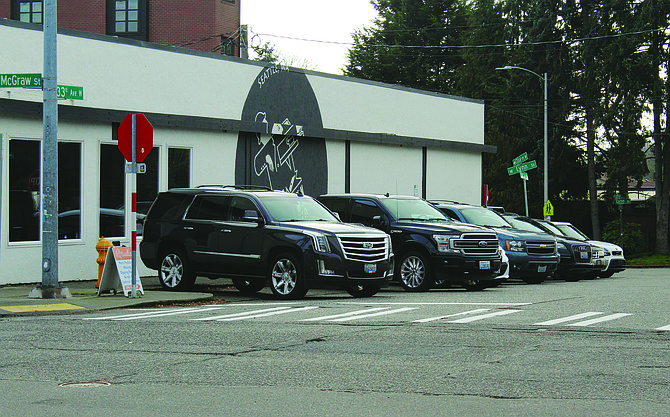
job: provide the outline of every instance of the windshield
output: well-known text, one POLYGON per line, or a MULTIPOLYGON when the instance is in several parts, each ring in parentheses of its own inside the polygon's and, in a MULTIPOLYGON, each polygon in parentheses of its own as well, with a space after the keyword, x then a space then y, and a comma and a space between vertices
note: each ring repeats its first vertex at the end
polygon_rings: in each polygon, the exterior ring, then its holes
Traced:
POLYGON ((312 198, 307 196, 288 195, 276 196, 258 196, 272 219, 279 222, 300 221, 318 221, 339 222, 339 220, 318 202, 312 198))
POLYGON ((539 233, 547 233, 546 231, 532 224, 514 217, 508 217, 504 217, 511 223, 513 227, 517 229, 539 233))
POLYGON ((391 214, 396 220, 429 220, 452 221, 452 220, 448 218, 440 211, 425 201, 420 199, 410 199, 390 198, 388 199, 380 199, 382 204, 391 214))
POLYGON ((461 213, 468 223, 482 226, 493 227, 511 227, 510 223, 505 220, 502 216, 489 209, 481 207, 474 207, 472 208, 467 208, 461 209, 461 213))
POLYGON ((552 224, 548 222, 544 221, 540 221, 539 223, 543 226, 549 230, 554 234, 560 236, 565 236, 564 232, 562 231, 552 224))
POLYGON ((562 225, 554 225, 558 228, 567 236, 582 240, 589 240, 589 237, 571 225, 564 225, 560 224, 562 225))

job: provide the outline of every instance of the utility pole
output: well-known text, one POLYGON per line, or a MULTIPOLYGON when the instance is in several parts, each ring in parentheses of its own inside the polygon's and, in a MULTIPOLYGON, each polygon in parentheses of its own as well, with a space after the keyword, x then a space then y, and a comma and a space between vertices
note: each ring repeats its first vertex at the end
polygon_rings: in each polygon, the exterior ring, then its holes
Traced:
POLYGON ((42 86, 43 92, 43 123, 41 196, 42 250, 42 284, 31 291, 27 297, 31 298, 71 298, 69 290, 59 286, 58 271, 58 154, 57 137, 58 113, 57 90, 57 0, 44 0, 43 5, 44 63, 42 86))

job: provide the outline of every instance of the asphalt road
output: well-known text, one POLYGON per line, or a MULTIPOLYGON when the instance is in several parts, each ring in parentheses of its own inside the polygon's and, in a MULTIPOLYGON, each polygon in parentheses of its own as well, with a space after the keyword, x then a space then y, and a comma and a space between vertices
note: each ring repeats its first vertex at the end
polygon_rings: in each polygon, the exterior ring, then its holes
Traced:
POLYGON ((539 285, 511 283, 481 292, 467 292, 457 288, 416 294, 392 287, 369 299, 359 300, 337 291, 310 291, 304 300, 277 303, 266 289, 256 297, 244 297, 221 282, 198 281, 199 290, 215 291, 217 301, 205 305, 175 306, 66 315, 9 317, 0 320, 0 396, 4 416, 153 416, 157 415, 276 416, 485 416, 489 415, 540 416, 667 416, 670 412, 670 277, 667 269, 628 270, 611 278, 577 282, 549 281, 539 285))

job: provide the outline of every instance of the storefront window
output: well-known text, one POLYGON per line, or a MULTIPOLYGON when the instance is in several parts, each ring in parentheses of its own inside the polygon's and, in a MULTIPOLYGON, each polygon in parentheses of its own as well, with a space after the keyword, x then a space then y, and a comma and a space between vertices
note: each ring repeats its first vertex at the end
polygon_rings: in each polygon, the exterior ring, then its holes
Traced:
MULTIPOLYGON (((126 178, 125 169, 126 161, 116 144, 102 144, 100 152, 100 202, 99 235, 108 239, 126 237, 125 228, 125 182, 126 178)), ((136 228, 138 236, 142 234, 144 217, 148 209, 158 193, 158 173, 159 147, 154 147, 152 151, 148 154, 143 162, 146 164, 146 173, 136 174, 137 210, 137 223, 136 228)))
POLYGON ((186 188, 190 187, 190 165, 191 151, 190 149, 176 148, 170 148, 168 151, 168 189, 177 188, 186 188))
MULTIPOLYGON (((40 151, 41 142, 37 140, 31 140, 11 139, 9 143, 9 180, 10 184, 9 207, 9 242, 34 241, 40 241, 40 194, 41 190, 40 151)), ((80 209, 81 205, 81 144, 74 142, 58 142, 58 183, 59 239, 80 239, 81 231, 80 209)))
POLYGON ((40 241, 39 207, 40 193, 40 148, 41 142, 37 140, 30 140, 10 139, 9 147, 9 242, 34 241, 40 241))

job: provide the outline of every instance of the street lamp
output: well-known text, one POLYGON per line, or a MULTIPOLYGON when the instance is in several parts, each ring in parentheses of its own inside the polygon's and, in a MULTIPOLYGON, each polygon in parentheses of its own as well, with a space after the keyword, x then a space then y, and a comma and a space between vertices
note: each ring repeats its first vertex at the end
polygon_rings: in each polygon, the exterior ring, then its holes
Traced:
POLYGON ((535 75, 544 81, 544 205, 549 201, 548 188, 548 97, 548 82, 547 73, 545 72, 543 77, 539 74, 531 70, 522 67, 506 65, 507 66, 495 68, 498 70, 511 70, 516 69, 525 71, 535 75))

